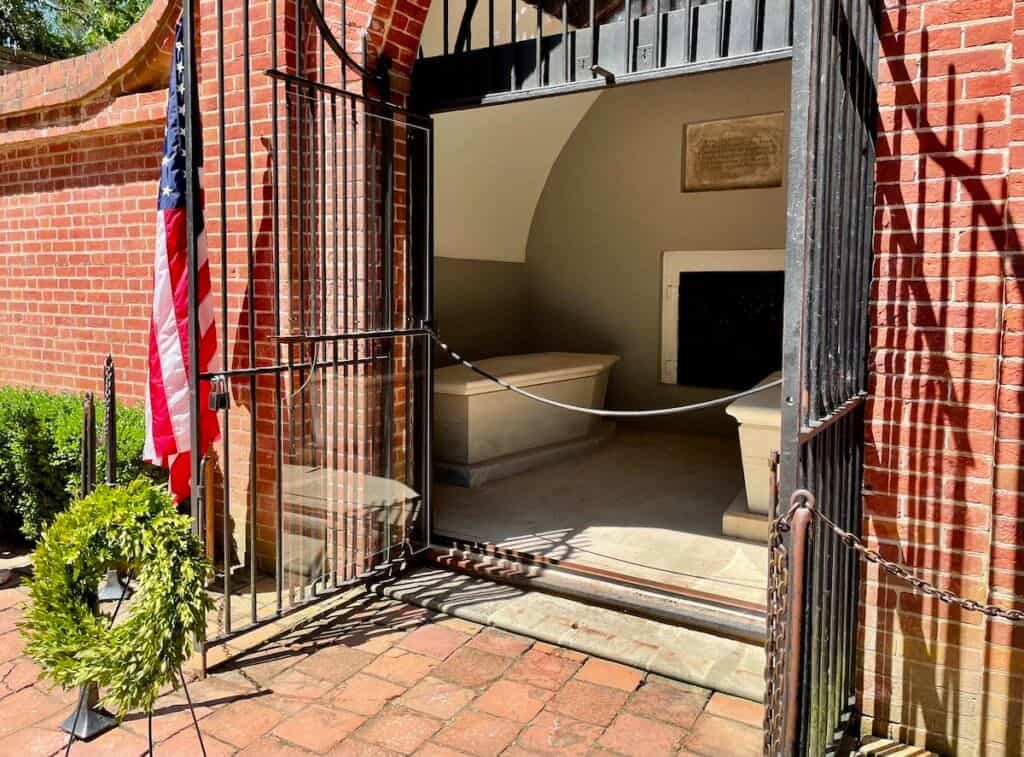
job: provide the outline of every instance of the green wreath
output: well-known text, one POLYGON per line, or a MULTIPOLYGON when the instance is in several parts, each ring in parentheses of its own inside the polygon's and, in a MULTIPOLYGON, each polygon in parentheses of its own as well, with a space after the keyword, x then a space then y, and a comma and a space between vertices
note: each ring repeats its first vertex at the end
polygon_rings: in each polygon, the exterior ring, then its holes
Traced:
POLYGON ((192 652, 194 640, 205 632, 206 614, 212 604, 204 588, 210 571, 199 541, 192 535, 190 518, 178 514, 167 493, 140 479, 124 487, 101 486, 56 517, 34 552, 34 577, 29 586, 30 601, 22 625, 28 654, 43 668, 44 676, 67 689, 94 681, 101 687, 105 702, 121 716, 133 709, 150 710, 161 688, 175 681, 184 662, 192 652), (123 565, 138 582, 140 590, 130 603, 126 619, 116 625, 92 612, 98 586, 108 566, 123 565))

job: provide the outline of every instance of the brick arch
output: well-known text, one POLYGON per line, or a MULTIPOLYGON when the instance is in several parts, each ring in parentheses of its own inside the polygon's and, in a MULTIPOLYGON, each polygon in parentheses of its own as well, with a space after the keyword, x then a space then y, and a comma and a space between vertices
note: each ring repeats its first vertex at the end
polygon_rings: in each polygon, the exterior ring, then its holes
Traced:
POLYGON ((409 95, 411 70, 419 48, 420 40, 432 0, 378 0, 372 7, 366 27, 370 49, 376 51, 378 55, 387 55, 393 62, 393 75, 395 92, 409 95))

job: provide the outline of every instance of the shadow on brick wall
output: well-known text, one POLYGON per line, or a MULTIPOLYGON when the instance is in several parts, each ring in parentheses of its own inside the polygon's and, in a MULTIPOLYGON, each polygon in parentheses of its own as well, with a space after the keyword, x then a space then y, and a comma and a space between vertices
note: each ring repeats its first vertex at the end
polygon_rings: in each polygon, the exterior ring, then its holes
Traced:
MULTIPOLYGON (((912 566, 940 586, 979 601, 992 601, 989 558, 998 414, 998 375, 1003 329, 1000 317, 1008 283, 1020 279, 1020 244, 1009 210, 1008 156, 1009 128, 1006 99, 988 100, 964 103, 958 88, 965 82, 954 63, 932 70, 928 30, 921 30, 919 63, 907 45, 917 34, 894 34, 891 27, 905 29, 906 6, 883 21, 882 56, 895 85, 891 124, 883 115, 876 197, 876 251, 871 374, 872 420, 867 431, 866 526, 884 556, 912 566)), ((1021 647, 1024 637, 1000 632, 998 620, 989 622, 917 595, 894 579, 873 573, 866 588, 868 611, 863 648, 865 713, 879 725, 898 722, 928 733, 929 747, 950 754, 970 743, 998 742, 1019 748, 1024 714, 1019 700, 990 712, 988 643, 1001 633, 1006 643, 1021 647)), ((1009 94, 1008 76, 1004 85, 992 94, 1009 94)))

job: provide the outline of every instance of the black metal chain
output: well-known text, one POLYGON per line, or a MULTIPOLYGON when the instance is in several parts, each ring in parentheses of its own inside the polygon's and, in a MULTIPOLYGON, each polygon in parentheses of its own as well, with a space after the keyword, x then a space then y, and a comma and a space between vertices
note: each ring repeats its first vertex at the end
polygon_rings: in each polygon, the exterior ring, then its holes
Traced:
POLYGON ((768 623, 766 646, 764 754, 773 757, 784 753, 783 695, 789 632, 788 623, 788 602, 789 552, 784 540, 784 534, 790 530, 795 513, 802 508, 833 532, 841 542, 852 549, 868 563, 878 565, 889 574, 903 581, 922 594, 933 597, 946 604, 1012 622, 1024 622, 1024 610, 1001 607, 962 597, 915 575, 910 568, 883 557, 878 551, 867 546, 860 537, 842 528, 817 508, 813 495, 805 490, 797 490, 791 498, 789 510, 773 520, 769 534, 770 557, 767 595, 768 623))
POLYGON ((783 753, 784 719, 784 681, 789 631, 788 624, 789 553, 784 541, 784 533, 789 530, 792 513, 792 508, 789 513, 772 521, 769 536, 769 566, 767 596, 767 620, 765 680, 764 753, 767 757, 774 757, 783 753))
POLYGON ((858 536, 841 528, 819 510, 805 502, 798 506, 807 508, 811 514, 834 532, 841 542, 855 550, 866 562, 878 565, 888 573, 907 583, 923 594, 934 597, 944 603, 959 607, 965 610, 1013 622, 1024 622, 1024 610, 1007 608, 980 602, 962 597, 949 590, 942 589, 916 575, 908 568, 885 558, 876 550, 869 548, 858 536))

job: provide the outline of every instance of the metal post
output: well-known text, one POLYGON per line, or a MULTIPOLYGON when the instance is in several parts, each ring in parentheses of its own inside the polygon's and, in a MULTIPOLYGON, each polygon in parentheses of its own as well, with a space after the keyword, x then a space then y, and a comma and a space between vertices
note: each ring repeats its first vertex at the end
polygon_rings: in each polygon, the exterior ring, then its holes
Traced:
POLYGON ((793 515, 791 531, 791 553, 789 594, 788 603, 789 611, 788 618, 789 630, 786 668, 785 673, 785 694, 783 734, 784 755, 796 754, 795 745, 801 686, 803 641, 804 589, 808 533, 811 515, 807 508, 799 508, 793 515))
POLYGON ((88 391, 84 396, 83 409, 83 420, 81 454, 81 496, 85 497, 94 490, 96 481, 96 439, 94 395, 88 391))
POLYGON ((192 490, 189 503, 193 534, 201 539, 200 522, 201 512, 197 492, 201 478, 200 437, 199 367, 198 262, 197 237, 201 224, 200 214, 198 169, 202 156, 194 154, 196 147, 198 98, 196 85, 194 23, 195 0, 183 0, 182 20, 184 43, 183 55, 185 86, 188 99, 185 109, 186 177, 186 232, 188 268, 187 279, 189 300, 188 309, 189 394, 190 430, 190 476, 192 490))
POLYGON ((104 440, 106 463, 105 480, 108 485, 113 485, 117 479, 117 423, 115 369, 112 356, 108 354, 104 364, 104 440))

